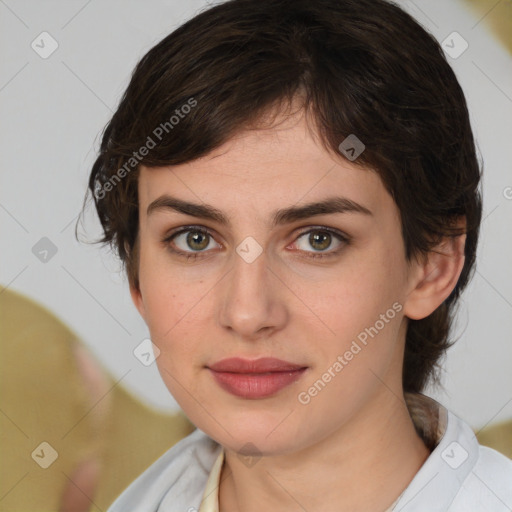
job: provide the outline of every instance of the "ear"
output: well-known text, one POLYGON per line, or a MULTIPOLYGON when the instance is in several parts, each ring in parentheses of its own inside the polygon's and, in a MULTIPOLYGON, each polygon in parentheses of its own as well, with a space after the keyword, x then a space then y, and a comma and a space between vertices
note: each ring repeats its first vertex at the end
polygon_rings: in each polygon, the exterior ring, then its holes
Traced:
POLYGON ((466 234, 446 238, 439 244, 421 261, 416 262, 411 269, 411 288, 404 305, 404 315, 411 319, 418 320, 426 317, 436 310, 455 288, 464 264, 465 258, 464 253, 466 234))
POLYGON ((146 320, 146 315, 144 303, 140 290, 140 286, 130 281, 130 293, 133 303, 137 309, 145 322, 146 320))

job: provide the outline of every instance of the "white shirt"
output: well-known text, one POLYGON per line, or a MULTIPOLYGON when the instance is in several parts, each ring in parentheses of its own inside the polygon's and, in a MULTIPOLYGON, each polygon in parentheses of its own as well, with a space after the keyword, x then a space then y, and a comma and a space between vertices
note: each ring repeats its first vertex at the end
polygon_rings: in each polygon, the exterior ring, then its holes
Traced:
MULTIPOLYGON (((432 399, 420 394, 406 394, 407 405, 416 429, 427 442, 433 442, 435 448, 410 483, 391 508, 395 512, 512 512, 512 461, 495 450, 480 445, 469 425, 432 399)), ((134 481, 112 504, 107 512, 218 512, 218 481, 223 460, 223 447, 197 429, 170 449, 134 481)))

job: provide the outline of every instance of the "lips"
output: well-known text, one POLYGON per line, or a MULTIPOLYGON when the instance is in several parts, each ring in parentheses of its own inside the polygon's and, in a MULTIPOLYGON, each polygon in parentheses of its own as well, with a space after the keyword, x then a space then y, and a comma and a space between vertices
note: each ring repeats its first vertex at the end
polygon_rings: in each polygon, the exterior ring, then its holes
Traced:
POLYGON ((241 358, 228 358, 220 361, 214 364, 209 366, 209 369, 220 372, 242 373, 246 374, 251 373, 284 372, 297 370, 305 367, 302 365, 292 363, 274 358, 262 358, 255 360, 249 360, 241 358))
POLYGON ((208 367, 216 382, 224 390, 238 397, 249 399, 260 399, 272 396, 282 389, 299 379, 308 368, 304 366, 273 358, 263 358, 255 360, 248 360, 240 358, 230 358, 218 362, 208 367))

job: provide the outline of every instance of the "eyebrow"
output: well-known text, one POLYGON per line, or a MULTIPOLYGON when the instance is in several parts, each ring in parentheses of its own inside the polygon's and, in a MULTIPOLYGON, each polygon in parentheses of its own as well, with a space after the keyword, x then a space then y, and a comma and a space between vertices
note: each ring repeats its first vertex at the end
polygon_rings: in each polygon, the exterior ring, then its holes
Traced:
MULTIPOLYGON (((341 197, 329 197, 322 201, 309 203, 299 206, 294 206, 277 210, 273 213, 272 220, 272 227, 285 224, 319 215, 338 213, 357 213, 367 215, 373 215, 369 209, 358 203, 347 198, 341 197)), ((147 209, 148 216, 157 211, 170 210, 178 212, 183 214, 214 221, 222 225, 229 226, 231 221, 218 209, 208 204, 200 204, 188 202, 168 195, 164 195, 151 202, 147 209)))

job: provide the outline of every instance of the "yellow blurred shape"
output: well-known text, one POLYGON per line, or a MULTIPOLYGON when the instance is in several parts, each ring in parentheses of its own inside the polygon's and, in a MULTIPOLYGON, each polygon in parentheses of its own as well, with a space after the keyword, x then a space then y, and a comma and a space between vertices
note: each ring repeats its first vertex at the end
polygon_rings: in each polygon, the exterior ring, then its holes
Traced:
POLYGON ((507 48, 508 52, 512 54, 512 0, 463 0, 475 13, 478 19, 487 26, 496 38, 507 48))

